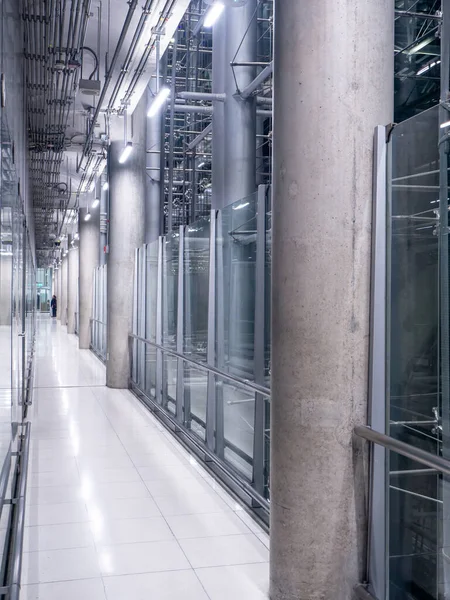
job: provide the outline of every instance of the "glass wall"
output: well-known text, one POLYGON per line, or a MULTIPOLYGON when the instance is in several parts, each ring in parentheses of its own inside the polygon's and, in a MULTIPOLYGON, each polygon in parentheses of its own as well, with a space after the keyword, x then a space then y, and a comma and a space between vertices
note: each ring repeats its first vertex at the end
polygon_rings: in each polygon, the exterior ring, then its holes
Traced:
MULTIPOLYGON (((387 432, 394 438, 438 456, 449 455, 448 419, 449 399, 446 383, 448 377, 448 265, 448 227, 441 227, 441 210, 448 216, 448 200, 445 192, 445 205, 441 206, 439 147, 442 131, 439 127, 439 107, 435 107, 394 127, 390 142, 390 162, 391 175, 388 214, 388 318, 387 341, 388 345, 387 432)), ((388 596, 390 600, 447 598, 449 592, 450 577, 446 547, 450 538, 449 504, 450 496, 445 478, 439 473, 397 453, 389 452, 387 458, 387 518, 388 522, 387 547, 389 578, 388 596)))
POLYGON ((91 321, 91 348, 101 360, 106 361, 107 343, 107 266, 103 265, 94 270, 93 281, 93 311, 91 321))
POLYGON ((262 185, 258 193, 200 219, 137 251, 135 273, 132 357, 132 381, 134 389, 166 416, 176 430, 181 432, 218 473, 236 485, 250 505, 258 507, 267 519, 269 490, 268 474, 270 374, 270 189, 262 185))

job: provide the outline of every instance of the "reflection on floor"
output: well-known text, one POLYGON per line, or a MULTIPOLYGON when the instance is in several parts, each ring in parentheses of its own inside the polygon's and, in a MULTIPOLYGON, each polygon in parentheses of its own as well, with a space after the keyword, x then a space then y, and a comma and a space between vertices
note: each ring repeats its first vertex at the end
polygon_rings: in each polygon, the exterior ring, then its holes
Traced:
POLYGON ((204 471, 129 392, 105 388, 104 366, 88 351, 78 351, 76 336, 68 336, 64 328, 45 315, 38 322, 37 356, 34 404, 30 416, 33 424, 28 486, 21 599, 26 600, 121 600, 128 598, 135 600, 208 600, 254 600, 268 598, 268 538, 224 490, 209 477, 204 471))

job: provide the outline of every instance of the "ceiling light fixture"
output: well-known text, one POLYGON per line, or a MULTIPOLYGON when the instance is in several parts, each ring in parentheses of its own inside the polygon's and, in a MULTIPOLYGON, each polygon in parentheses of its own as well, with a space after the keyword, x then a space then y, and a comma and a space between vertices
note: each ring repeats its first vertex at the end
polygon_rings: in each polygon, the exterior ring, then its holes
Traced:
POLYGON ((225 7, 221 2, 214 3, 206 14, 204 21, 204 28, 211 28, 216 22, 222 13, 225 7))
POLYGON ((98 207, 100 203, 100 201, 97 197, 93 202, 92 204, 92 208, 94 209, 98 207))
POLYGON ((104 185, 103 183, 102 189, 103 191, 107 191, 109 188, 109 182, 107 181, 105 181, 104 185))
POLYGON ((440 124, 440 129, 445 128, 450 126, 450 121, 447 121, 440 124))
POLYGON ((417 71, 416 75, 421 75, 425 73, 434 67, 441 63, 440 59, 427 64, 417 71))
POLYGON ((128 142, 124 148, 119 158, 119 162, 120 164, 124 164, 126 162, 130 155, 133 149, 132 142, 128 142))
POLYGON ((167 87, 162 87, 158 93, 155 97, 151 105, 147 115, 150 118, 156 115, 159 111, 164 103, 170 95, 170 89, 167 87))

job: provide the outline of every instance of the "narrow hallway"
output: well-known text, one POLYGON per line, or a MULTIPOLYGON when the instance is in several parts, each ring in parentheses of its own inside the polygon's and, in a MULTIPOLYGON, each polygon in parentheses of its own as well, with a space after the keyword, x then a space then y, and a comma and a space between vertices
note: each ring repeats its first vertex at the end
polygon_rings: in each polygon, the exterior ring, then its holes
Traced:
POLYGON ((21 597, 25 600, 121 600, 125 598, 168 600, 256 600, 268 597, 268 537, 236 503, 177 442, 139 402, 129 391, 105 388, 105 368, 91 352, 78 350, 77 339, 46 314, 38 319, 34 401, 28 416, 32 423, 21 597))

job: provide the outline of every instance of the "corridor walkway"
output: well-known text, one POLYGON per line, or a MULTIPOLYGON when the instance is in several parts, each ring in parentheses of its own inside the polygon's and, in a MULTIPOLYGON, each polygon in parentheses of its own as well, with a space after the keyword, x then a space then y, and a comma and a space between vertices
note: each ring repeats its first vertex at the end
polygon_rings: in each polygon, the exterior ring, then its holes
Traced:
POLYGON ((112 390, 105 387, 105 369, 91 352, 77 350, 77 337, 67 335, 65 328, 43 315, 38 322, 37 350, 34 403, 29 415, 32 422, 31 452, 28 479, 26 523, 21 597, 25 600, 151 600, 252 600, 268 598, 268 538, 222 488, 216 484, 196 462, 128 391, 112 390))

